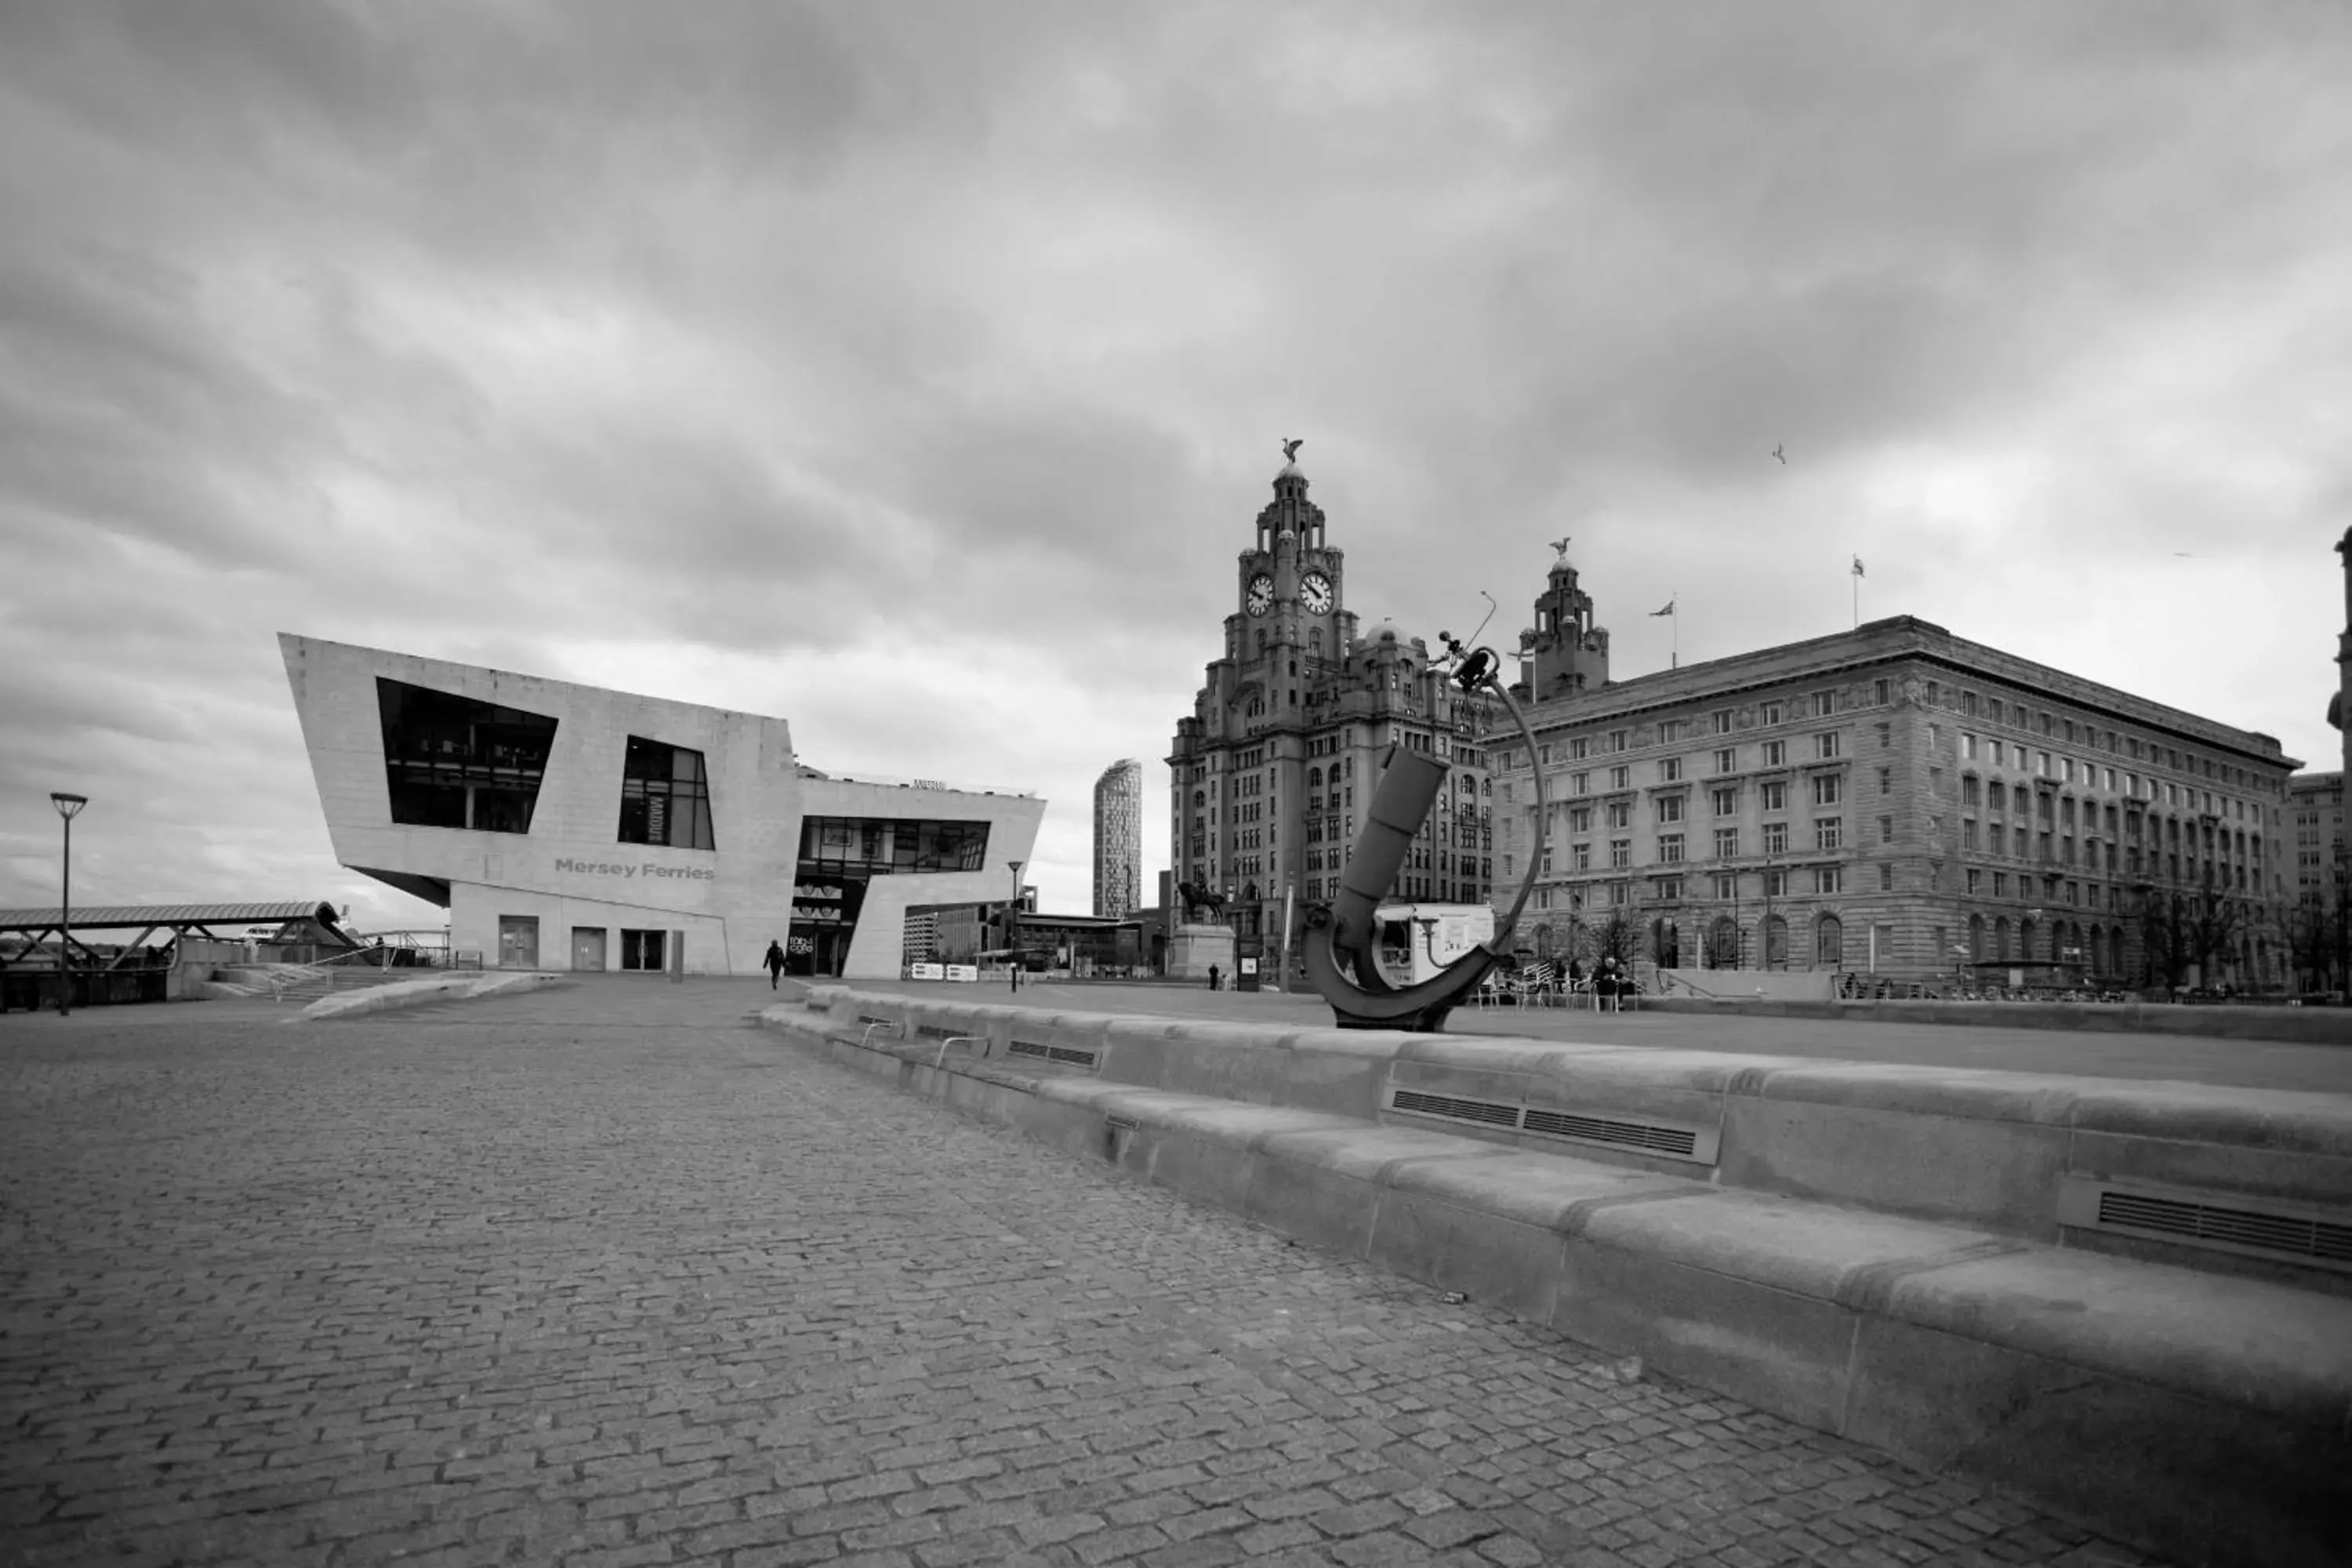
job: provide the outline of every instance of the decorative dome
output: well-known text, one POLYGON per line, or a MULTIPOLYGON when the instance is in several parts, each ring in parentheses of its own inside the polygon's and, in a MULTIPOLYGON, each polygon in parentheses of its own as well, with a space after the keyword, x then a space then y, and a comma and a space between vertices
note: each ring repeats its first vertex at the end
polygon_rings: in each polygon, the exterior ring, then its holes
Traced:
POLYGON ((1286 479, 1295 479, 1303 484, 1307 482, 1307 478, 1295 458, 1287 461, 1276 477, 1276 482, 1286 479))
POLYGON ((1400 630, 1392 621, 1384 619, 1372 626, 1364 636, 1362 640, 1367 643, 1397 643, 1402 641, 1400 630))

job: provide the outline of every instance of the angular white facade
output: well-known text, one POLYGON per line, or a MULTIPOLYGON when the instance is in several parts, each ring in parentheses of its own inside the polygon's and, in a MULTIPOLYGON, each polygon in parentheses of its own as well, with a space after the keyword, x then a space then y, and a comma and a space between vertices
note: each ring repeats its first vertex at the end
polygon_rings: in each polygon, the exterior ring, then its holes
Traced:
POLYGON ((452 948, 482 952, 486 965, 550 969, 665 968, 681 951, 686 973, 757 974, 770 940, 785 942, 795 972, 877 978, 899 974, 908 908, 1002 900, 1011 879, 1005 862, 1031 860, 1045 803, 1034 796, 826 778, 797 763, 785 721, 283 634, 282 654, 335 854, 341 864, 449 909, 452 948), (404 699, 438 724, 423 737, 398 719, 404 699))

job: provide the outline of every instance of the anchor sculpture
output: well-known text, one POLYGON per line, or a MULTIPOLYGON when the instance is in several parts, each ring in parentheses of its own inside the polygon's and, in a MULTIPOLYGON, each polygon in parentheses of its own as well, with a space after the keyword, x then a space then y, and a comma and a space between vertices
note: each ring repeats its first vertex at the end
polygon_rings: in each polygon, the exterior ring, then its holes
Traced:
MULTIPOLYGON (((1535 769, 1537 841, 1516 900, 1492 936, 1430 978, 1410 985, 1397 986, 1381 974, 1377 959, 1379 901, 1387 894, 1450 769, 1447 763, 1425 753, 1391 746, 1334 901, 1308 908, 1303 957, 1308 978, 1334 1011, 1337 1027, 1439 1032, 1447 1016, 1500 960, 1532 890, 1548 817, 1541 770, 1535 769)), ((1453 667, 1446 676, 1465 696, 1486 692, 1500 700, 1527 742, 1531 762, 1537 752, 1533 734, 1521 710, 1496 677, 1500 662, 1489 647, 1468 648, 1448 632, 1440 632, 1453 667)))

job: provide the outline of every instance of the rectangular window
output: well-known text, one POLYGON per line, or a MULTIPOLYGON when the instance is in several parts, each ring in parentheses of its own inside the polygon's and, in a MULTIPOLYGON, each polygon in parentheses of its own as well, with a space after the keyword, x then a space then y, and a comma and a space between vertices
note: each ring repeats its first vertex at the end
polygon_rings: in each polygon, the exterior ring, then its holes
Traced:
POLYGON ((1883 844, 1892 844, 1894 837, 1894 820, 1892 816, 1882 816, 1878 818, 1879 835, 1879 842, 1883 844))
POLYGON ((1713 878, 1713 895, 1716 900, 1726 901, 1737 900, 1737 876, 1729 873, 1717 873, 1713 878))
POLYGON ((1787 870, 1774 868, 1766 870, 1762 877, 1764 896, 1768 898, 1780 898, 1788 896, 1789 886, 1787 870))
POLYGON ((1961 737, 1961 750, 1963 760, 1973 761, 1978 758, 1978 738, 1974 733, 1962 732, 1961 737))
POLYGON ((1962 825, 1962 848, 1969 850, 1974 850, 1979 847, 1979 824, 1976 818, 1964 818, 1962 825))
POLYGON ((1714 771, 1718 773, 1727 773, 1737 771, 1737 748, 1725 748, 1714 752, 1714 771))
POLYGON ((1718 858, 1736 858, 1739 853, 1739 834, 1737 827, 1719 827, 1714 831, 1714 854, 1718 858))
POLYGON ((1842 818, 1829 817, 1815 819, 1816 847, 1824 850, 1840 848, 1842 837, 1842 818))
POLYGON ((1676 902, 1683 899, 1683 883, 1680 878, 1660 878, 1656 883, 1657 897, 1663 901, 1676 902))
POLYGON ((1627 802, 1613 802, 1606 807, 1608 825, 1612 829, 1622 829, 1630 826, 1631 817, 1631 804, 1627 802))
POLYGON ((1767 701, 1761 705, 1760 715, 1760 722, 1765 725, 1777 725, 1783 721, 1783 704, 1779 701, 1767 701))
POLYGON ((1877 770, 1878 774, 1879 793, 1882 796, 1892 795, 1892 768, 1882 767, 1877 770))
POLYGON ((1839 736, 1836 731, 1820 733, 1815 736, 1814 752, 1817 759, 1833 759, 1840 754, 1839 736))
POLYGON ((1891 723, 1880 722, 1875 727, 1881 750, 1892 749, 1891 723))
POLYGON ((1729 734, 1733 731, 1734 715, 1730 709, 1716 710, 1712 716, 1714 731, 1718 734, 1729 734))
POLYGON ((1591 809, 1589 805, 1571 808, 1570 815, 1570 832, 1578 834, 1590 832, 1591 825, 1591 809))
POLYGON ((1591 846, 1588 843, 1579 843, 1572 846, 1571 861, 1574 871, 1582 872, 1591 870, 1591 846))
POLYGON ((1811 697, 1811 714, 1815 717, 1830 716, 1835 712, 1837 694, 1834 690, 1814 692, 1811 697))
POLYGON ((712 851, 715 842, 703 752, 633 735, 627 738, 624 764, 617 841, 712 851))
POLYGON ((1876 705, 1884 706, 1887 704, 1890 699, 1890 682, 1887 679, 1880 678, 1874 682, 1874 700, 1876 705))
POLYGON ((1612 731, 1610 738, 1610 749, 1615 752, 1622 752, 1629 749, 1629 731, 1622 729, 1612 731))
POLYGON ((1614 868, 1624 868, 1632 864, 1631 853, 1632 849, 1631 841, 1627 839, 1614 839, 1610 844, 1610 866, 1614 868))
POLYGON ((1835 805, 1841 801, 1842 779, 1837 773, 1816 775, 1811 781, 1813 805, 1835 805))
POLYGON ((1590 773, 1585 772, 1578 772, 1570 775, 1570 787, 1572 795, 1582 795, 1590 794, 1590 773))
POLYGON ((805 817, 803 821, 799 859, 804 868, 832 872, 863 869, 872 874, 908 874, 936 871, 977 871, 986 868, 990 825, 982 821, 928 821, 907 819, 805 817))
POLYGON ((1610 769, 1611 790, 1623 790, 1630 787, 1630 770, 1628 766, 1620 764, 1610 769))
POLYGON ((1682 777, 1682 759, 1675 757, 1660 759, 1658 765, 1658 778, 1661 783, 1672 783, 1680 781, 1682 777))
POLYGON ((1817 867, 1813 870, 1813 889, 1816 894, 1836 894, 1842 890, 1842 866, 1817 867))
POLYGON ((1762 852, 1767 855, 1779 855, 1787 853, 1787 824, 1783 822, 1770 822, 1762 825, 1762 852))
POLYGON ((1767 812, 1779 812, 1786 809, 1786 797, 1787 786, 1785 781, 1773 781, 1762 784, 1759 786, 1761 809, 1767 812))
POLYGON ((1658 858, 1662 863, 1678 863, 1684 860, 1685 839, 1682 834, 1661 834, 1657 838, 1658 858))
POLYGON ((1727 816, 1736 815, 1738 810, 1738 790, 1735 787, 1720 787, 1712 791, 1714 814, 1718 816, 1727 816))
POLYGON ((1981 872, 1975 868, 1970 868, 1966 871, 1966 891, 1972 896, 1979 895, 1981 890, 1981 872))
POLYGON ((1894 866, 1890 863, 1885 863, 1879 866, 1879 884, 1881 891, 1892 891, 1894 888, 1894 866))
POLYGON ((1786 763, 1786 743, 1780 741, 1770 741, 1763 744, 1763 765, 1768 768, 1783 767, 1786 763))
POLYGON ((1684 819, 1685 797, 1680 795, 1661 796, 1656 802, 1657 820, 1662 823, 1678 823, 1684 819))

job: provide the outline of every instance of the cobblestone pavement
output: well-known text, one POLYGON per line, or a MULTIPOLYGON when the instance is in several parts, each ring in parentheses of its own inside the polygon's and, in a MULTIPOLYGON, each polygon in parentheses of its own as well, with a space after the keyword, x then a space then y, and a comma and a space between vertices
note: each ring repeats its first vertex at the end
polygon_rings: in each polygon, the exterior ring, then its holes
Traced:
POLYGON ((597 982, 346 1023, 109 1023, 106 1009, 0 1025, 0 1561, 26 1563, 793 1564, 1450 1564, 2079 1563, 2142 1562, 2001 1495, 1917 1475, 1870 1452, 1669 1382, 1618 1382, 1605 1361, 1552 1334, 1345 1262, 828 1064, 746 1026, 764 984, 597 982))
MULTIPOLYGON (((2334 1045, 2154 1034, 1636 1011, 1598 1014, 1588 1007, 1491 1008, 1457 1008, 1446 1022, 1449 1032, 1591 1043, 2198 1083, 2314 1092, 2352 1093, 2352 1043, 2334 1045)), ((892 981, 858 981, 858 987, 937 995, 970 992, 971 999, 1056 1009, 1277 1022, 1292 1027, 1328 1026, 1331 1009, 1313 994, 1247 994, 1160 983, 1043 982, 1012 994, 1001 982, 971 986, 892 981)))

